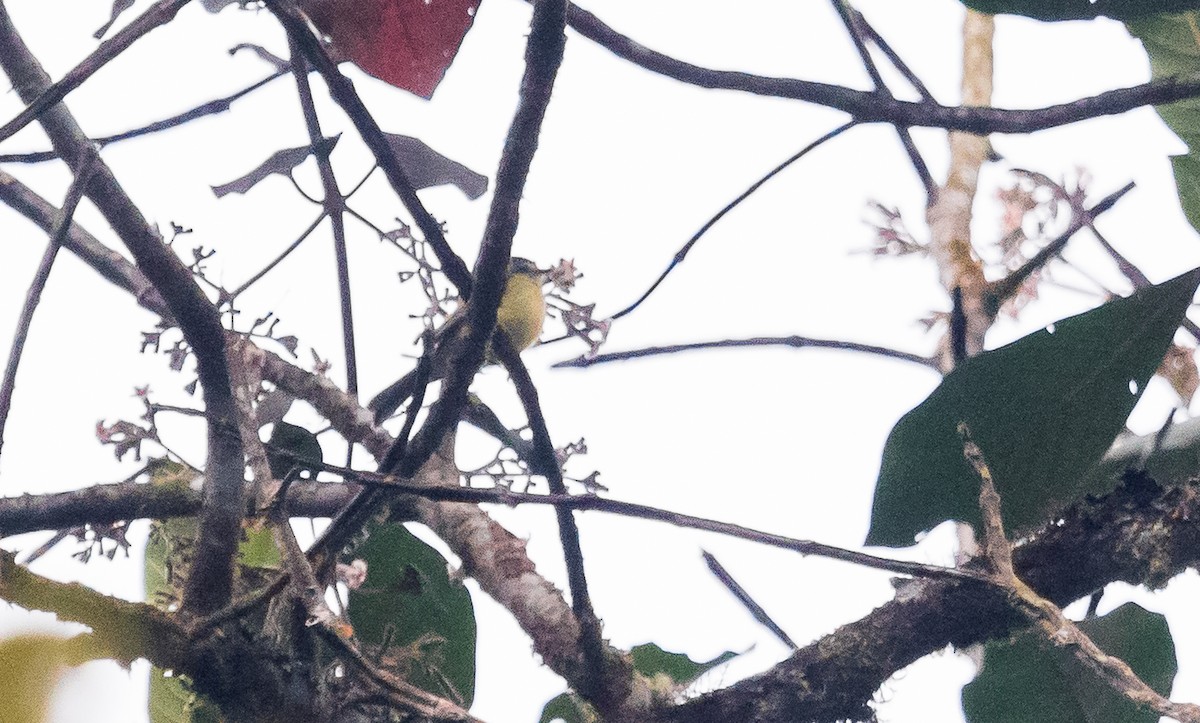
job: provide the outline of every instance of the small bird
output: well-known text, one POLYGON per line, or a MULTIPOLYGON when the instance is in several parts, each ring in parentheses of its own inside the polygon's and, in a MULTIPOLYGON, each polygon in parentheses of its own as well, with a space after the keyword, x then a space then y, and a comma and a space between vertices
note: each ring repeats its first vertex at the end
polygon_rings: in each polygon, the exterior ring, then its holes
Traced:
MULTIPOLYGON (((546 311, 546 304, 542 289, 546 281, 546 273, 526 258, 513 257, 510 261, 506 285, 497 312, 497 328, 503 332, 517 351, 521 351, 533 344, 541 334, 546 311)), ((457 356, 455 342, 462 339, 467 317, 465 304, 454 312, 436 334, 430 365, 429 381, 444 378, 449 371, 449 361, 457 356)), ((367 405, 374 413, 377 424, 388 418, 415 392, 417 373, 414 369, 378 394, 367 405)), ((489 347, 487 359, 490 364, 495 361, 489 347)))

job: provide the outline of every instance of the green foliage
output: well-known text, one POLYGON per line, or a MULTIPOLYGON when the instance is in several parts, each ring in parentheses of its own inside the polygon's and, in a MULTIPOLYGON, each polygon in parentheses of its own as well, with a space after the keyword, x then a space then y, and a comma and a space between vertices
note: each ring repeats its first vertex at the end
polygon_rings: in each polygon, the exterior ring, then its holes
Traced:
POLYGON ((323 451, 315 434, 305 428, 284 422, 278 422, 274 426, 267 444, 268 461, 272 475, 281 480, 295 467, 307 470, 306 463, 319 465, 323 461, 323 451))
POLYGON ((367 580, 359 589, 349 591, 348 617, 369 656, 421 688, 467 707, 473 699, 475 676, 476 623, 470 594, 459 581, 450 580, 447 570, 447 562, 438 552, 415 536, 400 524, 371 524, 367 530, 367 539, 355 549, 355 556, 367 563, 367 580))
MULTIPOLYGON (((1155 723, 1159 715, 1137 707, 1080 664, 1069 650, 1052 646, 1036 633, 1028 630, 1007 641, 994 641, 986 644, 983 667, 978 677, 963 689, 962 698, 964 711, 970 723, 992 723, 1014 721, 1025 723, 1058 723, 1062 721, 1080 721, 1088 723, 1155 723)), ((1101 618, 1080 622, 1079 626, 1104 652, 1124 660, 1142 680, 1164 696, 1168 694, 1177 669, 1173 642, 1164 617, 1129 602, 1101 618)))
POLYGON ((1113 485, 1086 475, 1113 441, 1166 351, 1200 280, 1200 268, 1159 285, 1147 287, 1078 316, 1068 318, 1008 345, 967 360, 945 378, 936 390, 895 425, 885 445, 866 545, 906 546, 916 534, 951 518, 979 526, 978 478, 964 459, 956 425, 967 421, 991 468, 1002 499, 1002 513, 1009 530, 1022 531, 1044 522, 1053 511, 1086 493, 1106 493, 1113 485))
MULTIPOLYGON (((1170 78, 1195 78, 1200 72, 1200 46, 1197 42, 1196 27, 1197 20, 1196 13, 1146 17, 1129 23, 1129 31, 1141 41, 1149 57, 1153 80, 1159 80, 1170 78)), ((1188 152, 1171 158, 1181 204, 1188 221, 1196 229, 1200 230, 1200 99, 1191 99, 1155 108, 1163 120, 1188 147, 1188 152)))
POLYGON ((1015 14, 1045 21, 1080 20, 1107 17, 1123 20, 1129 20, 1161 13, 1171 13, 1200 8, 1196 0, 963 0, 964 4, 973 9, 990 14, 1015 14))
POLYGON ((551 699, 544 707, 538 723, 553 723, 558 720, 567 723, 599 723, 601 719, 591 706, 572 692, 565 692, 551 699))
POLYGON ((673 684, 682 689, 693 682, 704 673, 736 657, 737 653, 726 651, 706 662, 697 662, 692 660, 685 654, 667 652, 652 642, 636 646, 632 649, 633 667, 639 673, 651 678, 664 674, 673 684))
MULTIPOLYGON (((183 564, 183 548, 190 547, 195 535, 195 520, 179 519, 155 524, 152 528, 145 553, 144 570, 145 600, 163 609, 169 609, 179 601, 182 578, 179 566, 183 564)), ((187 680, 177 675, 167 676, 164 670, 156 666, 151 668, 148 697, 149 717, 150 723, 207 723, 220 720, 219 710, 192 690, 187 680)))

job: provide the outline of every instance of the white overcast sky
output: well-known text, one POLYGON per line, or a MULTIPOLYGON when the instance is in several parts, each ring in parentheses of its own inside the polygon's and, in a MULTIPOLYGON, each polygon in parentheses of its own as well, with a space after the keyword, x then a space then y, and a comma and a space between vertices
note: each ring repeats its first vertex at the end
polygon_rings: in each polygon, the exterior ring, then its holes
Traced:
MULTIPOLYGON (((578 371, 548 368, 580 349, 562 344, 527 352, 556 444, 586 437, 590 453, 572 462, 576 478, 598 469, 611 496, 852 548, 865 534, 880 450, 892 423, 937 385, 935 373, 897 362, 836 352, 748 349, 667 357, 578 371)), ((775 164, 846 119, 837 112, 793 102, 688 87, 641 71, 572 33, 524 200, 514 251, 545 265, 571 257, 586 275, 573 297, 608 315, 637 297, 696 228, 775 164)), ((950 306, 928 261, 875 259, 855 252, 870 246, 866 201, 900 207, 916 236, 924 238, 923 191, 889 127, 856 128, 779 176, 716 226, 644 307, 615 325, 607 349, 751 336, 798 334, 880 344, 928 354, 935 341, 916 320, 950 306)), ((750 651, 701 683, 708 690, 766 669, 788 654, 706 571, 699 549, 711 550, 801 646, 883 603, 892 592, 886 575, 658 524, 588 513, 580 521, 594 605, 613 644, 625 648, 647 641, 705 660, 725 650, 750 651)), ((0 495, 54 491, 121 479, 135 468, 95 442, 94 423, 140 415, 132 387, 149 383, 162 403, 190 403, 162 357, 138 355, 140 335, 154 320, 65 253, 55 268, 26 351, 0 469, 0 495)), ((219 249, 207 266, 213 279, 234 287, 293 239, 318 213, 281 178, 270 179, 247 195, 216 200, 208 188, 242 175, 276 150, 307 143, 291 79, 285 78, 235 105, 232 111, 174 131, 109 147, 102 155, 146 215, 165 229, 174 221, 195 230, 179 243, 219 249)), ((993 139, 1004 160, 984 169, 975 225, 978 240, 995 238, 1001 213, 993 194, 1016 166, 1058 178, 1086 167, 1097 199, 1133 180, 1139 187, 1101 220, 1100 228, 1156 282, 1200 264, 1200 243, 1178 210, 1167 155, 1183 148, 1150 110, 1025 136, 993 139)), ((867 86, 855 53, 827 2, 613 0, 584 6, 645 45, 704 66, 867 86)), ((227 10, 214 17, 194 3, 68 98, 86 131, 100 136, 142 125, 243 87, 271 70, 249 54, 227 55, 238 42, 259 43, 283 56, 287 46, 269 14, 227 10)), ((384 130, 417 137, 480 172, 492 175, 516 99, 530 8, 517 0, 487 0, 432 104, 350 71, 384 130)), ((1002 17, 996 25, 996 105, 1038 107, 1149 79, 1145 54, 1118 23, 1102 22, 1050 25, 1002 17)), ((370 395, 407 367, 420 302, 395 282, 400 257, 351 222, 350 252, 362 388, 370 395)), ((344 381, 331 242, 324 231, 246 296, 248 318, 271 310, 282 318, 280 333, 300 335, 303 364, 311 346, 334 361, 333 378, 344 381)), ((476 715, 493 721, 530 721, 564 683, 538 665, 525 636, 496 604, 476 593, 480 632, 476 715)), ((870 1, 858 5, 944 104, 958 102, 961 6, 952 0, 870 1)), ((104 2, 8 0, 8 11, 52 76, 58 78, 95 46, 89 35, 108 17, 104 2)), ((959 721, 958 689, 974 672, 966 658, 946 652, 916 664, 886 686, 881 718, 896 721, 959 721)), ((54 721, 143 721, 145 667, 131 676, 106 662, 69 677, 57 699, 54 721)), ((0 207, 0 346, 4 351, 45 240, 43 233, 0 207)), ((141 591, 140 523, 132 559, 74 564, 67 543, 33 567, 37 572, 136 599, 141 591)), ((553 516, 544 508, 493 511, 521 537, 542 573, 566 586, 553 516)), ((472 259, 487 204, 442 187, 421 194, 460 252, 472 259)), ((1052 289, 1017 322, 1004 321, 988 337, 992 347, 1097 303, 1095 299, 1052 289)), ((344 189, 369 167, 368 155, 316 83, 326 132, 347 131, 333 156, 344 189)), ((1175 694, 1194 698, 1200 689, 1195 623, 1172 617, 1181 666, 1175 694)), ((60 165, 4 166, 58 204, 70 179, 60 165)), ((380 224, 403 212, 378 176, 353 204, 380 224)), ((1165 382, 1155 380, 1133 421, 1141 431, 1158 425, 1174 399, 1165 382)), ((501 371, 489 370, 475 388, 515 424, 521 417, 501 371)), ((1085 237, 1066 252, 1112 287, 1125 289, 1116 271, 1085 237)), ((1159 611, 1192 604, 1200 590, 1192 574, 1142 603, 1159 611)), ((163 429, 188 459, 203 460, 201 426, 174 422, 163 429)), ((914 133, 936 177, 944 175, 947 157, 943 131, 914 133)), ((47 617, 0 607, 0 631, 47 624, 47 617)), ((945 533, 902 555, 946 562, 945 533)), ((0 145, 0 153, 46 147, 33 128, 0 145)), ((118 243, 86 203, 76 218, 114 245, 118 243)), ((15 92, 0 93, 0 122, 21 109, 15 92)), ((6 540, 7 549, 31 549, 47 537, 41 533, 6 540)), ((464 430, 464 467, 484 455, 464 430)), ((300 181, 313 194, 320 189, 310 166, 300 181)), ((294 421, 320 426, 301 410, 294 421)))

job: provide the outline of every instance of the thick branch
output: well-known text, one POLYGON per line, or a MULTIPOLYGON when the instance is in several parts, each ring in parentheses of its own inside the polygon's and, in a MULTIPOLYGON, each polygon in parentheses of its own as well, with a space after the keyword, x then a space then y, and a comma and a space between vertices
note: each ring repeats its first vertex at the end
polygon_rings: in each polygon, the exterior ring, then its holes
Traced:
MULTIPOLYGON (((720 721, 766 719, 819 720, 870 718, 870 696, 895 672, 950 643, 958 648, 1003 636, 1026 625, 1027 619, 1013 609, 1006 595, 985 584, 923 580, 910 583, 896 600, 816 641, 770 671, 658 714, 656 721, 720 721)), ((1074 505, 1063 514, 1063 523, 1046 528, 1033 540, 1014 549, 1015 572, 1040 595, 1062 607, 1114 581, 1160 588, 1176 575, 1200 562, 1200 498, 1193 487, 1160 488, 1145 477, 1128 477, 1125 485, 1103 498, 1074 505)))
MULTIPOLYGON (((125 482, 110 484, 97 484, 73 491, 41 495, 26 495, 0 498, 0 538, 34 531, 73 528, 90 523, 105 524, 137 519, 161 519, 194 516, 200 511, 202 501, 200 492, 185 485, 125 482)), ((285 505, 290 517, 332 517, 348 502, 357 490, 357 486, 351 485, 298 481, 289 485, 285 505)))

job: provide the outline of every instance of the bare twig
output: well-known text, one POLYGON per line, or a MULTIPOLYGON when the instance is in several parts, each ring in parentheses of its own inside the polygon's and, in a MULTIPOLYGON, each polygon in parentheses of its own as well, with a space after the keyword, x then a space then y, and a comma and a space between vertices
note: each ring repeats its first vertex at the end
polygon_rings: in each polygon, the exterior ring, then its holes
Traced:
MULTIPOLYGON (((1148 277, 1113 246, 1105 236, 1099 232, 1094 223, 1089 220, 1088 229, 1108 254, 1112 257, 1118 268, 1133 285, 1135 289, 1143 288, 1152 284, 1148 277)), ((1182 328, 1186 330, 1195 340, 1200 341, 1200 325, 1185 316, 1181 323, 1182 328)))
MULTIPOLYGON (((559 507, 555 509, 568 577, 573 610, 581 628, 580 645, 588 672, 584 677, 589 686, 577 692, 595 703, 600 710, 609 711, 619 708, 629 693, 629 679, 631 671, 614 656, 607 656, 602 638, 600 623, 593 610, 588 588, 578 528, 571 510, 559 507)), ((538 467, 546 470, 546 479, 551 493, 564 496, 567 492, 541 407, 537 390, 517 351, 503 334, 495 334, 493 345, 498 357, 510 375, 527 417, 532 436, 534 452, 538 467)))
POLYGON ((834 349, 859 352, 905 361, 936 369, 935 361, 927 357, 888 348, 845 341, 820 339, 793 335, 786 337, 756 337, 747 339, 725 340, 661 346, 618 352, 612 352, 580 357, 556 363, 553 367, 588 367, 598 364, 703 349, 766 346, 784 346, 794 348, 815 348, 834 349))
POLYGON ((881 51, 886 56, 893 66, 918 93, 927 102, 936 104, 936 99, 916 74, 866 19, 860 11, 852 8, 855 22, 863 29, 865 37, 881 51))
POLYGON ((294 241, 270 262, 239 286, 228 294, 230 300, 235 299, 262 278, 294 251, 312 234, 327 215, 327 211, 323 210, 319 216, 300 234, 298 238, 294 241))
POLYGON ((794 650, 799 648, 786 633, 731 575, 712 554, 702 550, 703 559, 710 570, 725 587, 735 596, 757 621, 769 630, 786 645, 794 650))
MULTIPOLYGON (((111 135, 94 138, 93 140, 100 148, 126 140, 156 133, 183 125, 199 118, 228 111, 234 102, 268 84, 272 81, 287 74, 288 70, 284 69, 276 72, 232 94, 206 102, 187 111, 134 129, 111 135)), ((0 154, 0 163, 38 163, 55 160, 59 156, 53 151, 36 151, 26 153, 0 154)))
MULTIPOLYGON (((871 79, 878 94, 889 99, 895 98, 887 86, 871 56, 864 39, 865 29, 860 23, 861 13, 851 8, 847 0, 831 0, 855 46, 864 67, 871 79)), ((901 125, 895 125, 895 129, 906 152, 926 191, 928 205, 934 202, 938 187, 917 148, 908 128, 901 125)))
POLYGON ((980 504, 984 525, 985 555, 991 566, 994 579, 1009 589, 1016 608, 1026 616, 1050 643, 1070 650, 1078 661, 1120 695, 1159 714, 1190 723, 1200 723, 1200 705, 1175 703, 1156 692, 1136 675, 1128 664, 1118 658, 1105 654, 1074 622, 1065 617, 1061 609, 1018 578, 1014 571, 1012 548, 1005 536, 1001 513, 1001 501, 982 451, 972 440, 966 424, 959 422, 958 429, 964 444, 964 455, 980 478, 980 504))
MULTIPOLYGON (((836 128, 817 139, 778 165, 754 183, 741 194, 710 218, 677 252, 668 266, 642 295, 634 302, 611 317, 614 320, 629 314, 647 299, 676 267, 684 260, 692 248, 706 232, 722 218, 755 192, 770 179, 815 149, 853 127, 856 123, 852 121, 836 128)), ((571 12, 575 11, 577 6, 571 5, 571 12)))
POLYGON ((109 39, 104 41, 86 58, 73 68, 59 81, 52 84, 40 85, 35 94, 15 81, 14 85, 28 106, 0 128, 0 141, 7 139, 35 120, 48 109, 54 106, 106 64, 128 48, 145 34, 171 21, 177 13, 190 0, 160 0, 144 13, 109 39))
POLYGON ((267 4, 286 31, 290 39, 298 46, 305 58, 323 77, 334 99, 348 115, 392 186, 424 235, 426 241, 434 251, 447 277, 464 300, 471 296, 472 278, 466 264, 453 251, 446 240, 440 224, 424 207, 379 126, 355 90, 351 81, 339 71, 318 40, 310 31, 306 22, 295 9, 273 0, 267 4))
MULTIPOLYGON (((76 223, 71 223, 63 242, 64 246, 91 267, 101 277, 130 294, 140 305, 168 321, 172 319, 171 312, 162 297, 140 270, 121 254, 106 246, 76 223)), ((13 176, 0 169, 0 200, 24 216, 48 234, 53 233, 57 221, 61 214, 60 210, 13 176)))
POLYGON ((75 211, 84 194, 98 156, 94 148, 83 159, 78 173, 68 190, 61 213, 50 236, 49 242, 29 287, 24 304, 18 318, 8 359, 0 385, 0 453, 4 444, 4 432, 16 383, 16 375, 33 317, 61 246, 71 225, 75 211))
POLYGON ((341 312, 342 329, 348 392, 356 396, 358 391, 357 367, 351 294, 344 222, 345 201, 339 189, 330 160, 331 147, 323 142, 323 137, 308 78, 307 64, 294 39, 290 39, 293 72, 304 117, 323 186, 323 204, 325 213, 330 219, 332 228, 341 312))
POLYGON ((962 440, 964 457, 974 470, 980 479, 979 503, 983 522, 984 544, 984 556, 992 566, 994 576, 1001 584, 1010 585, 1016 580, 1013 566, 1012 549, 1006 537, 1001 514, 1001 501, 990 470, 982 451, 972 439, 968 425, 960 421, 957 426, 957 430, 962 440))

